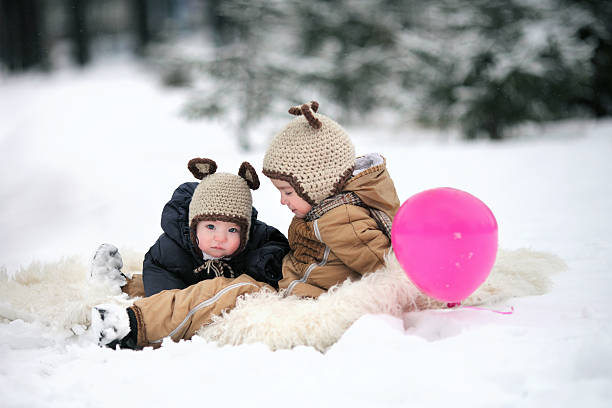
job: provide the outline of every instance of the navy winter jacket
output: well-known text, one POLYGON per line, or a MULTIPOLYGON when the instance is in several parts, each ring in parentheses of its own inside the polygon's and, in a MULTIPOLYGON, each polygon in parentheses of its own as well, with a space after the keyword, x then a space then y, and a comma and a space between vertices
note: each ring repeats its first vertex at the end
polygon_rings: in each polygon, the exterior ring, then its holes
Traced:
MULTIPOLYGON (((204 270, 194 274, 195 269, 204 263, 201 251, 191 243, 188 221, 189 205, 198 182, 189 182, 181 185, 175 190, 171 199, 165 206, 162 212, 161 225, 164 232, 146 254, 143 265, 143 280, 146 297, 167 289, 182 289, 206 279, 215 278, 214 274, 208 275, 204 270)), ((267 283, 276 288, 282 276, 281 270, 283 256, 289 251, 289 245, 285 236, 275 228, 257 220, 257 211, 253 208, 249 238, 246 247, 227 262, 238 276, 244 272, 258 281, 267 283)))

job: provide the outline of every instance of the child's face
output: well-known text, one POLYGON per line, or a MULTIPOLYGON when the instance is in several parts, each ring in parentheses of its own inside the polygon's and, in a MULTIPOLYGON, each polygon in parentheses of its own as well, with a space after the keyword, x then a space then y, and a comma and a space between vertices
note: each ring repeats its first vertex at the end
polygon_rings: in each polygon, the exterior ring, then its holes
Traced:
POLYGON ((231 255, 236 251, 240 244, 240 226, 234 223, 221 221, 200 221, 196 228, 196 233, 200 249, 210 256, 217 258, 231 255))
POLYGON ((286 206, 293 212, 296 217, 300 218, 304 218, 309 211, 311 210, 312 206, 307 202, 297 195, 297 194, 293 188, 288 182, 281 180, 275 179, 271 179, 271 181, 276 188, 280 191, 281 197, 281 204, 286 206))

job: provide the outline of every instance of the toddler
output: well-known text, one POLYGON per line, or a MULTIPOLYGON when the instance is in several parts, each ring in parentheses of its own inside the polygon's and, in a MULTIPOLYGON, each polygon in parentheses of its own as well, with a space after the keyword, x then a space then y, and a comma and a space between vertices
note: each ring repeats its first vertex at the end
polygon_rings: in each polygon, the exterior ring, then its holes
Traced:
POLYGON ((344 129, 328 117, 317 113, 319 104, 314 102, 291 108, 289 113, 299 116, 292 121, 273 139, 264 157, 263 172, 280 192, 280 202, 295 214, 287 233, 291 250, 284 258, 282 268, 283 278, 279 283, 279 287, 286 290, 286 294, 315 297, 347 279, 359 279, 363 274, 377 270, 384 265, 384 258, 391 248, 390 231, 393 218, 400 204, 393 182, 386 168, 384 158, 376 153, 356 158, 353 144, 344 129))

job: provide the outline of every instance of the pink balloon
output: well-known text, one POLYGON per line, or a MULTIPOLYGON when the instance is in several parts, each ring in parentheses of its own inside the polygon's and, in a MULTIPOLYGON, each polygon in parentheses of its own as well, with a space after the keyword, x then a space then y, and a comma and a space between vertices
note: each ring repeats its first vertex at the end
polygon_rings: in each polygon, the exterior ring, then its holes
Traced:
POLYGON ((469 296, 485 281, 493 266, 496 257, 498 242, 498 229, 497 222, 492 212, 481 200, 466 192, 451 188, 436 188, 421 192, 411 197, 402 204, 395 217, 392 226, 392 245, 398 261, 411 281, 423 292, 436 299, 448 302, 460 302, 469 296))

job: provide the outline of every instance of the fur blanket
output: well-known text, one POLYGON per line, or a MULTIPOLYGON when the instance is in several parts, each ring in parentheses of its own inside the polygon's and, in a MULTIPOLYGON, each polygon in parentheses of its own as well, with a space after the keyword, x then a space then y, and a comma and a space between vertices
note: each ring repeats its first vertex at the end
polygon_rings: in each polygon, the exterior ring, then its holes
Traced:
MULTIPOLYGON (((71 329, 76 333, 82 333, 89 324, 92 307, 102 303, 114 303, 128 307, 133 303, 134 299, 128 299, 119 286, 103 280, 91 279, 89 268, 79 257, 68 257, 55 262, 42 263, 37 261, 11 274, 4 268, 0 268, 0 319, 12 321, 18 319, 28 322, 37 322, 56 329, 71 329)), ((129 250, 124 255, 124 274, 131 278, 132 273, 141 271, 143 256, 129 250)))
MULTIPOLYGON (((234 345, 259 342, 266 344, 273 350, 305 345, 324 351, 334 344, 354 321, 366 314, 389 314, 398 317, 407 312, 436 308, 443 308, 447 305, 421 293, 406 276, 394 256, 389 255, 386 267, 353 282, 347 281, 316 299, 304 299, 293 296, 283 297, 282 293, 263 291, 240 298, 235 308, 215 318, 213 323, 200 329, 199 336, 222 345, 234 345)), ((75 258, 68 258, 58 262, 45 264, 35 263, 11 276, 5 271, 0 270, 0 317, 9 320, 21 319, 30 322, 40 322, 56 328, 72 329, 76 333, 82 332, 89 323, 90 310, 94 305, 111 302, 127 306, 133 301, 121 293, 118 287, 89 279, 87 267, 75 258)), ((552 285, 551 274, 567 269, 565 263, 555 255, 523 249, 509 251, 500 250, 493 268, 486 282, 462 303, 466 305, 489 305, 507 300, 514 297, 546 294, 552 285)), ((132 253, 124 253, 124 273, 129 274, 140 269, 142 257, 132 253)))

